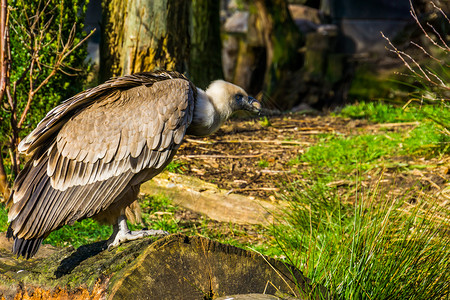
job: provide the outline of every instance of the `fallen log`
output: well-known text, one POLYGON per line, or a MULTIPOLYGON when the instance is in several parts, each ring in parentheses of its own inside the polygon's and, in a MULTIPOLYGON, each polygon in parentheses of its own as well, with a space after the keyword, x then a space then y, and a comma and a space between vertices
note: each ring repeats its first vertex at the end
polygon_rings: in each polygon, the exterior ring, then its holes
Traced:
POLYGON ((221 189, 215 184, 209 183, 194 177, 167 172, 163 172, 157 176, 141 185, 141 193, 149 195, 163 194, 169 197, 175 204, 205 215, 214 220, 222 222, 230 222, 236 224, 260 224, 264 225, 273 224, 274 220, 272 213, 279 212, 288 206, 281 204, 276 204, 259 199, 252 199, 246 196, 238 194, 230 194, 228 191, 221 189))
POLYGON ((47 255, 27 260, 14 257, 9 250, 0 248, 0 299, 49 299, 53 298, 64 299, 212 299, 228 295, 257 293, 273 295, 278 292, 306 299, 318 298, 318 295, 311 295, 311 288, 307 279, 297 269, 282 262, 266 257, 254 252, 223 244, 198 236, 190 237, 180 234, 175 234, 157 240, 150 238, 125 243, 111 250, 105 250, 105 241, 83 246, 76 249, 72 247, 47 250, 47 255))

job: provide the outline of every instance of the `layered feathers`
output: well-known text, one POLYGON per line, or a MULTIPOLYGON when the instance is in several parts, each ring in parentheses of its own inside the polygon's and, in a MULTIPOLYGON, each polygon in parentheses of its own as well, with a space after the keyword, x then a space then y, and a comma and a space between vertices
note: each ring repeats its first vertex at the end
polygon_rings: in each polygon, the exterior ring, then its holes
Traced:
POLYGON ((19 145, 19 150, 31 157, 16 179, 8 204, 10 208, 8 216, 9 225, 7 236, 14 238, 13 252, 28 258, 34 255, 50 232, 62 226, 89 217, 109 221, 125 213, 125 209, 137 198, 140 184, 156 176, 171 161, 185 134, 207 135, 217 130, 235 110, 260 111, 260 103, 248 96, 242 88, 222 80, 214 81, 206 91, 199 90, 181 74, 174 72, 159 71, 152 73, 142 73, 115 78, 100 85, 76 95, 50 111, 38 125, 19 145))
POLYGON ((103 84, 74 96, 49 112, 32 133, 23 140, 19 147, 19 151, 29 154, 31 158, 15 181, 10 201, 8 236, 15 238, 13 252, 28 258, 35 254, 42 240, 52 231, 66 224, 71 224, 78 220, 96 215, 114 206, 125 207, 133 202, 140 184, 156 175, 169 163, 179 146, 189 126, 192 122, 196 89, 186 78, 175 72, 156 72, 135 74, 113 79, 103 84))

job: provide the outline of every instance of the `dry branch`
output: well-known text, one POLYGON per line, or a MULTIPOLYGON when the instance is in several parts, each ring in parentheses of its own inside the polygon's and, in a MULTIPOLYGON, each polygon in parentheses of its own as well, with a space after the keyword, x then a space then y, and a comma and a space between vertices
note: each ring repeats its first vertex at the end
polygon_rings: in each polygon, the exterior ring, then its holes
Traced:
POLYGON ((246 155, 212 155, 200 154, 196 155, 195 154, 191 155, 181 155, 178 157, 183 158, 192 158, 205 159, 224 158, 238 159, 245 158, 251 158, 260 157, 264 154, 246 155))
POLYGON ((76 23, 73 24, 67 39, 63 40, 63 9, 64 1, 60 1, 60 16, 55 16, 56 7, 51 7, 51 0, 40 1, 34 15, 28 16, 25 10, 21 12, 26 21, 20 22, 11 17, 11 28, 17 36, 26 36, 21 41, 23 48, 31 58, 20 72, 18 77, 14 82, 10 82, 10 72, 11 58, 8 26, 9 22, 9 10, 13 8, 8 7, 7 0, 1 0, 0 27, 2 34, 0 41, 1 70, 0 79, 0 103, 9 115, 10 130, 6 145, 0 145, 0 191, 6 200, 9 195, 9 183, 5 167, 6 156, 9 156, 11 163, 11 179, 19 173, 20 163, 17 147, 20 141, 20 133, 26 121, 36 96, 50 81, 56 75, 60 72, 67 75, 75 75, 68 72, 76 70, 65 64, 67 58, 89 38, 95 32, 92 31, 76 43, 76 23), (39 61, 43 51, 56 41, 57 46, 51 50, 54 60, 50 66, 39 61), (27 91, 26 102, 23 106, 18 99, 18 88, 26 85, 27 91), (51 25, 55 22, 59 22, 58 31, 55 37, 46 43, 51 25), (3 156, 5 146, 8 155, 3 156), (47 69, 52 70, 47 74, 43 73, 47 69))

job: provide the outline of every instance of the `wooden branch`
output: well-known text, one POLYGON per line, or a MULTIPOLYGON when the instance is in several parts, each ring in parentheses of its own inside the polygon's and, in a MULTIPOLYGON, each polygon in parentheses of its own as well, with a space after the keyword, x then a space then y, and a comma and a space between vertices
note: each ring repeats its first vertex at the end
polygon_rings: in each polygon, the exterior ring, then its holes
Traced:
POLYGON ((189 138, 185 138, 184 140, 191 143, 204 144, 212 145, 216 143, 217 142, 210 141, 206 141, 200 140, 189 138))
POLYGON ((229 140, 225 141, 221 141, 217 143, 265 143, 277 145, 283 145, 281 144, 292 145, 308 145, 311 143, 307 142, 290 141, 270 140, 229 140))
POLYGON ((0 41, 0 69, 1 67, 0 74, 0 101, 3 101, 3 97, 4 97, 9 80, 9 63, 7 57, 7 50, 8 46, 7 39, 8 34, 7 17, 7 0, 1 0, 0 21, 0 34, 1 32, 0 41))
POLYGON ((2 147, 0 147, 0 192, 3 197, 3 201, 7 201, 9 199, 10 193, 10 187, 9 180, 8 182, 6 171, 3 162, 2 147))
MULTIPOLYGON (((10 83, 10 55, 8 21, 9 17, 8 6, 7 0, 1 0, 0 15, 0 103, 4 102, 9 104, 11 109, 12 101, 9 91, 10 83), (5 102, 5 95, 7 99, 5 102)), ((3 158, 3 148, 1 144, 0 149, 0 191, 5 201, 9 198, 10 192, 10 186, 4 165, 3 158)))

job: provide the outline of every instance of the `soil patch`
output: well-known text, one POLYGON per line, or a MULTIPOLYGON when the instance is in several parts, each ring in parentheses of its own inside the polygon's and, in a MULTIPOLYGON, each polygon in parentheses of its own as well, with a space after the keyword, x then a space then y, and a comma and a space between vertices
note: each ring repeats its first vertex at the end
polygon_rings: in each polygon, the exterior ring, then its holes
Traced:
MULTIPOLYGON (((188 136, 179 149, 175 161, 179 166, 174 172, 181 172, 185 175, 192 176, 214 184, 232 194, 239 194, 249 197, 249 201, 257 198, 275 203, 290 201, 282 196, 294 181, 310 182, 311 178, 305 178, 306 171, 310 166, 306 163, 299 163, 299 157, 311 146, 318 142, 322 134, 340 134, 345 136, 365 134, 371 134, 411 130, 420 123, 373 124, 365 120, 354 120, 326 115, 288 114, 247 120, 237 119, 230 120, 214 135, 204 138, 188 136)), ((447 206, 450 202, 449 173, 450 156, 435 158, 407 157, 390 157, 390 164, 383 169, 376 168, 361 175, 361 179, 358 183, 358 189, 378 187, 380 193, 390 194, 397 197, 410 193, 424 193, 433 197, 437 195, 440 205, 447 206)), ((183 232, 188 234, 192 227, 202 228, 200 234, 205 230, 205 234, 211 238, 255 246, 267 243, 267 229, 259 225, 232 224, 228 222, 219 222, 210 219, 206 216, 182 207, 173 217, 178 220, 183 232)), ((349 180, 339 180, 328 185, 338 187, 338 192, 344 194, 343 201, 351 202, 355 199, 352 192, 356 187, 356 183, 349 180)))
MULTIPOLYGON (((417 126, 418 122, 385 124, 372 124, 365 120, 352 120, 326 115, 311 116, 293 113, 261 119, 245 120, 234 119, 229 121, 215 134, 206 138, 188 137, 181 146, 175 161, 182 164, 178 171, 215 184, 231 193, 236 193, 272 201, 278 201, 283 193, 286 185, 297 180, 308 180, 300 174, 308 168, 307 164, 299 164, 298 159, 308 147, 316 143, 321 135, 330 133, 346 135, 368 134, 391 131, 410 130, 417 126)), ((446 197, 450 196, 442 192, 445 187, 449 185, 450 175, 449 169, 450 157, 445 157, 428 159, 419 157, 392 157, 392 165, 383 170, 373 170, 364 175, 363 186, 368 186, 380 180, 382 185, 399 194, 413 187, 425 189, 434 194, 441 194, 446 197), (396 187, 391 188, 394 182, 396 187)), ((330 185, 347 185, 347 182, 335 182, 330 185)))

